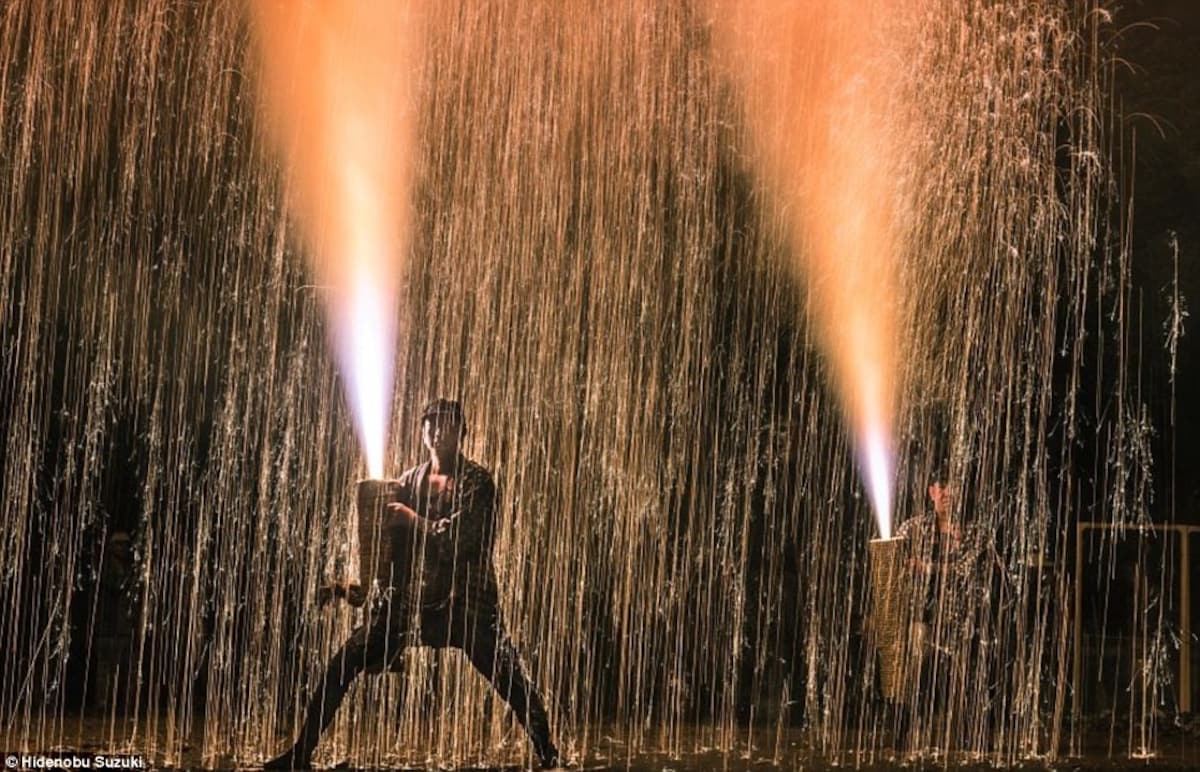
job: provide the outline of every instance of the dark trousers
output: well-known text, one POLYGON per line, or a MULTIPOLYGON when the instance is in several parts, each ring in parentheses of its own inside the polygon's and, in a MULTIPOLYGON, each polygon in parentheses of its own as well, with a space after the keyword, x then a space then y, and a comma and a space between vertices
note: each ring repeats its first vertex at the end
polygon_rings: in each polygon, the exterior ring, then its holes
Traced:
POLYGON ((552 748, 547 712, 540 696, 522 668, 518 653, 505 632, 498 610, 468 611, 456 605, 422 612, 415 630, 406 610, 383 601, 372 610, 366 622, 357 628, 329 662, 322 684, 309 700, 304 722, 291 754, 297 760, 309 760, 325 728, 330 724, 350 685, 361 672, 382 672, 408 645, 423 645, 437 648, 454 647, 463 650, 471 664, 490 681, 497 693, 507 702, 526 731, 540 757, 552 748))

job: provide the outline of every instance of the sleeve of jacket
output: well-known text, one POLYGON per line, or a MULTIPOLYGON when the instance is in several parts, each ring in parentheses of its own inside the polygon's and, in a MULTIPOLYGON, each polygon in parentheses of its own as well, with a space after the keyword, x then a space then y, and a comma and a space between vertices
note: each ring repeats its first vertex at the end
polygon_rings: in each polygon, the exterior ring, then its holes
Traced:
POLYGON ((948 568, 958 577, 965 580, 976 579, 983 575, 982 571, 985 554, 985 542, 980 531, 975 528, 969 528, 962 534, 960 547, 948 562, 948 568))
POLYGON ((390 492, 392 501, 402 504, 411 508, 416 509, 417 505, 415 490, 415 479, 419 467, 414 467, 403 472, 390 492))

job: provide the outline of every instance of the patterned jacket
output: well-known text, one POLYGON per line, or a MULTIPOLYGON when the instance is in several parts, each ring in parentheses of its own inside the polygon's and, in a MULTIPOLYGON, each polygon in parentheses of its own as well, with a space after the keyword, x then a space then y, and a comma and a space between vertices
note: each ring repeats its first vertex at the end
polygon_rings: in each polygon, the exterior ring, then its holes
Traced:
POLYGON ((914 589, 919 593, 916 600, 926 623, 933 626, 934 639, 943 645, 956 635, 969 635, 972 630, 973 611, 982 579, 980 568, 983 551, 978 532, 964 527, 956 538, 940 534, 935 514, 926 514, 911 519, 902 524, 895 535, 906 540, 909 558, 928 565, 929 573, 920 573, 914 589))

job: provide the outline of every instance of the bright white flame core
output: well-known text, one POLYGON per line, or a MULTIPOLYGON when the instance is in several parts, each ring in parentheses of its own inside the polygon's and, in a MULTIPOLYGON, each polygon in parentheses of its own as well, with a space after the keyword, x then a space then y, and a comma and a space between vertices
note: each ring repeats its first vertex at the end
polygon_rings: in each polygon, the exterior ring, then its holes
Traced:
POLYGON ((868 428, 863 439, 862 464, 872 505, 879 530, 879 538, 884 539, 891 539, 891 488, 893 476, 893 463, 890 445, 885 431, 877 426, 868 428))
POLYGON ((389 291, 362 274, 353 286, 345 308, 335 318, 336 351, 341 371, 346 381, 346 393, 370 477, 380 479, 383 475, 387 429, 390 425, 391 395, 395 341, 395 310, 389 291))

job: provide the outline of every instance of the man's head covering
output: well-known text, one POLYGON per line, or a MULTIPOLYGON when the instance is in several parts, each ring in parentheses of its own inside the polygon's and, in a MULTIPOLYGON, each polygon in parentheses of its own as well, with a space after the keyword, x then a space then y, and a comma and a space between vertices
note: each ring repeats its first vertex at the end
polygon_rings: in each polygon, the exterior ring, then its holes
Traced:
POLYGON ((421 421, 430 420, 441 421, 446 420, 454 422, 462 426, 466 425, 465 417, 460 401, 438 398, 426 404, 421 414, 421 421))
POLYGON ((938 457, 932 461, 927 475, 928 479, 927 481, 928 485, 939 484, 945 486, 950 482, 950 478, 949 474, 950 470, 948 460, 943 457, 938 457))

